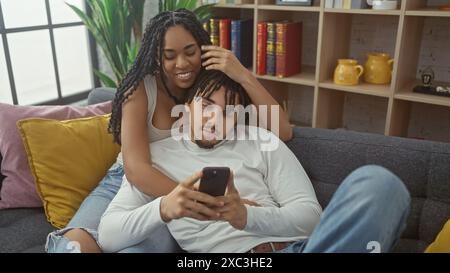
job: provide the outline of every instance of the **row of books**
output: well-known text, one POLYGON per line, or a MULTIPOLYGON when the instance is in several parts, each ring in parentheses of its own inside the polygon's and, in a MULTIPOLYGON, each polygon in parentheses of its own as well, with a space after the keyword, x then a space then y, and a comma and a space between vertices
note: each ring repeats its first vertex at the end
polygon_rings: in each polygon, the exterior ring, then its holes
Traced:
POLYGON ((280 77, 288 77, 296 74, 301 73, 302 44, 303 22, 298 22, 283 21, 279 22, 258 22, 257 27, 257 46, 256 73, 260 75, 270 75, 280 77))
POLYGON ((366 0, 326 0, 325 4, 325 8, 347 9, 362 9, 367 8, 369 7, 366 0))
POLYGON ((245 67, 251 67, 253 62, 252 54, 253 42, 253 19, 241 19, 237 20, 226 18, 213 18, 203 23, 204 29, 209 33, 212 44, 232 51, 235 55, 245 67))

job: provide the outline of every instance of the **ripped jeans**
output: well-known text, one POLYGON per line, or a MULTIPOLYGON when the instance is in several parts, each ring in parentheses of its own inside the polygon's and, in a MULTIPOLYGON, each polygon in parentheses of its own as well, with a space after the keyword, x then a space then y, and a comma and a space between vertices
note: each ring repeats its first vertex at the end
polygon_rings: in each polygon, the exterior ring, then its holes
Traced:
MULTIPOLYGON (((64 234, 73 229, 79 228, 87 232, 98 242, 98 236, 97 229, 101 218, 106 209, 117 193, 121 186, 124 174, 123 164, 116 162, 111 167, 103 179, 99 184, 87 197, 83 202, 74 216, 65 228, 53 232, 48 235, 46 244, 45 251, 49 253, 80 253, 80 248, 77 242, 70 241, 64 234)), ((124 253, 155 252, 179 252, 181 249, 171 235, 167 228, 162 228, 150 238, 139 244, 119 251, 124 253)))

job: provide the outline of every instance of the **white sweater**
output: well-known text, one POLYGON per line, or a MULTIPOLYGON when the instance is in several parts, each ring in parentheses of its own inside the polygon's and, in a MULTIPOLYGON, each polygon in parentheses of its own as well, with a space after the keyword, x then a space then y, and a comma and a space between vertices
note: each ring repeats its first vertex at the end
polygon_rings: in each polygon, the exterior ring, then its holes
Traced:
MULTIPOLYGON (((285 144, 268 131, 259 128, 259 140, 246 140, 224 141, 213 149, 202 149, 192 142, 187 140, 176 141, 172 138, 150 143, 153 165, 175 181, 182 181, 206 166, 225 166, 234 171, 234 183, 242 198, 258 202, 262 207, 247 206, 247 224, 244 230, 236 230, 228 222, 218 221, 201 221, 190 218, 183 218, 164 223, 160 215, 160 198, 153 198, 141 192, 124 178, 122 186, 104 214, 99 225, 99 244, 105 252, 114 252, 139 243, 150 237, 159 229, 166 225, 170 232, 181 247, 188 252, 246 252, 257 245, 266 242, 283 242, 299 240, 309 236, 318 222, 322 211, 316 197, 311 183, 301 164, 285 144), (269 139, 278 141, 278 148, 273 151, 262 151, 261 147, 266 143, 261 140, 269 139)), ((247 130, 245 134, 255 136, 256 131, 247 130)))

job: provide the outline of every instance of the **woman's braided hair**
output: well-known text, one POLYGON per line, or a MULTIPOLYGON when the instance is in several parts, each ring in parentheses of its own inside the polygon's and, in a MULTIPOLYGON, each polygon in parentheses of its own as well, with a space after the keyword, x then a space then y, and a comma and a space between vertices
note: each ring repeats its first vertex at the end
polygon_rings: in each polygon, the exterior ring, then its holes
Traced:
POLYGON ((150 20, 146 27, 139 52, 133 65, 121 81, 117 90, 113 101, 112 112, 108 130, 113 136, 115 142, 121 144, 120 136, 121 132, 122 108, 123 103, 132 95, 146 75, 154 75, 159 74, 165 89, 169 96, 174 100, 176 104, 183 103, 171 93, 167 86, 163 63, 163 55, 165 35, 167 31, 170 27, 180 25, 190 32, 200 47, 203 45, 211 45, 209 34, 204 29, 194 13, 185 9, 177 9, 179 10, 163 12, 157 15, 150 20))

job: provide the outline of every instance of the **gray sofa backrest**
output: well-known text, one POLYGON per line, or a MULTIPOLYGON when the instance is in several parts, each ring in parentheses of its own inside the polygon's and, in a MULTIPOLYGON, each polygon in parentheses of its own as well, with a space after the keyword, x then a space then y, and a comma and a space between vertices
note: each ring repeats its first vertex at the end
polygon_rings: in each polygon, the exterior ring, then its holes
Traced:
MULTIPOLYGON (((445 223, 450 217, 450 144, 354 132, 350 131, 306 128, 294 128, 294 138, 287 144, 296 155, 308 174, 314 186, 317 197, 324 209, 336 190, 345 177, 358 167, 369 164, 377 164, 390 170, 402 179, 412 196, 411 212, 408 221, 408 225, 396 247, 395 251, 402 252, 422 252, 434 239, 445 223)), ((101 102, 113 99, 114 95, 114 89, 106 88, 98 88, 89 95, 89 104, 101 102)))
POLYGON ((450 144, 362 133, 343 130, 335 130, 304 128, 295 128, 295 138, 286 144, 293 150, 305 169, 313 183, 318 198, 323 207, 327 205, 336 189, 346 176, 358 167, 368 164, 377 164, 389 169, 403 180, 411 194, 412 199, 411 210, 407 226, 395 250, 402 252, 422 252, 434 239, 445 223, 450 217, 450 144))

